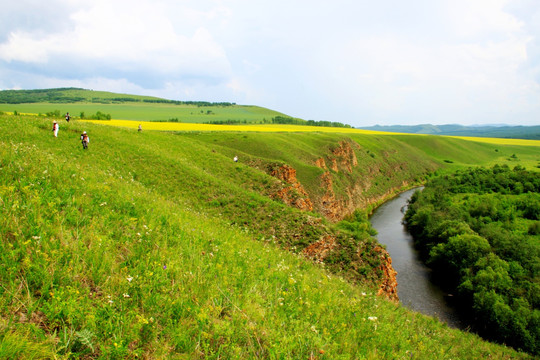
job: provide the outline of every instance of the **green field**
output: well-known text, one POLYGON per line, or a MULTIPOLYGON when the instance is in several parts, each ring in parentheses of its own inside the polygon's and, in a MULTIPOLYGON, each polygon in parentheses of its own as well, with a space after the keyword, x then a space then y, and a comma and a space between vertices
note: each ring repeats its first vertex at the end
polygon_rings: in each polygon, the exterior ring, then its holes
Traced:
POLYGON ((373 208, 399 192, 425 182, 429 178, 469 166, 519 165, 538 172, 540 165, 540 141, 462 138, 370 132, 353 129, 264 124, 210 125, 201 123, 216 121, 263 123, 283 114, 259 107, 223 104, 148 103, 164 99, 73 89, 57 89, 40 91, 0 92, 0 111, 20 115, 0 114, 0 358, 13 359, 38 358, 65 359, 75 358, 268 359, 428 359, 531 358, 505 346, 489 343, 470 333, 454 330, 432 318, 408 310, 376 293, 386 276, 382 270, 385 261, 366 216, 373 208), (36 116, 57 110, 76 117, 69 123, 60 120, 59 138, 52 137, 52 116, 36 116), (112 114, 112 121, 82 121, 77 118, 82 111, 87 116, 98 111, 112 114), (84 152, 78 139, 83 129, 90 135, 90 149, 84 152), (328 247, 318 260, 307 251, 320 243, 328 247), (282 170, 296 176, 280 180, 275 170, 282 170), (313 206, 308 209, 297 206, 309 200, 313 206), (142 122, 143 132, 135 131, 142 122))
POLYGON ((269 109, 256 106, 240 105, 227 103, 191 102, 172 101, 153 97, 132 95, 72 88, 61 88, 59 89, 31 90, 10 90, 0 91, 0 111, 11 113, 45 114, 57 111, 62 116, 68 111, 73 118, 80 118, 82 112, 87 119, 98 112, 111 115, 112 119, 117 119, 141 121, 173 121, 185 123, 203 123, 231 121, 253 123, 269 122, 273 117, 285 115, 269 109))
POLYGON ((0 111, 8 112, 12 112, 16 111, 21 113, 44 114, 57 110, 62 114, 69 112, 71 116, 80 117, 80 113, 84 112, 86 117, 99 111, 103 113, 110 114, 113 119, 138 120, 141 121, 168 121, 171 119, 178 119, 179 122, 188 123, 203 123, 215 121, 222 121, 233 120, 251 122, 262 122, 265 120, 270 121, 273 117, 284 114, 267 109, 255 106, 244 106, 240 105, 226 106, 209 106, 201 107, 193 105, 151 104, 144 103, 124 104, 107 104, 85 103, 65 104, 34 103, 30 104, 0 104, 0 111))
POLYGON ((406 309, 376 294, 379 275, 377 258, 369 257, 376 242, 365 235, 367 224, 359 222, 354 233, 344 233, 339 224, 321 217, 323 190, 320 175, 330 173, 336 200, 349 198, 361 210, 431 176, 458 167, 496 162, 536 167, 540 162, 538 147, 483 143, 439 137, 329 133, 191 132, 142 131, 76 121, 61 123, 59 137, 52 137, 50 118, 2 115, 0 121, 0 359, 51 358, 292 359, 428 359, 531 358, 510 348, 486 342, 475 335, 451 329, 434 319, 406 309), (286 164, 296 169, 297 178, 315 204, 312 212, 297 210, 271 195, 288 185, 269 175, 268 169, 286 164), (303 249, 327 234, 336 237, 336 250, 320 266, 301 255, 303 249), (84 129, 90 134, 90 149, 84 152, 77 138, 84 129), (356 166, 339 153, 347 144, 354 150, 356 166), (321 157, 330 166, 335 159, 337 171, 314 166, 321 157), (231 161, 234 154, 240 157, 238 164, 231 161), (356 248, 365 249, 360 258, 356 248))

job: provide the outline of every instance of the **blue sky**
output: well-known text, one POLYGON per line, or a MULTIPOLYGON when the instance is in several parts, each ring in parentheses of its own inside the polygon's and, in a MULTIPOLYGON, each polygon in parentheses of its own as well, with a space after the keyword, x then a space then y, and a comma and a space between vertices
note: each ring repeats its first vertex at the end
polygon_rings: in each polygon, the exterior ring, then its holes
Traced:
POLYGON ((536 0, 384 0, 378 1, 352 0, 312 1, 304 0, 147 0, 49 0, 17 0, 4 4, 0 17, 0 89, 29 89, 72 86, 98 90, 157 96, 177 100, 225 101, 263 106, 305 119, 339 121, 355 126, 432 123, 540 125, 540 3, 536 0))

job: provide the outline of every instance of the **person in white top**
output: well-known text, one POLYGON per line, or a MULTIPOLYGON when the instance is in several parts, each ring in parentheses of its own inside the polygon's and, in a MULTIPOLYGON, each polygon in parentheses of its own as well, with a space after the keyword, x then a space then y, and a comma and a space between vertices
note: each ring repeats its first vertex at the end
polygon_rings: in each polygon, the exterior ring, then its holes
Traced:
POLYGON ((87 131, 83 131, 83 133, 81 135, 80 139, 82 143, 83 147, 83 149, 87 149, 88 148, 89 138, 86 132, 87 131))
POLYGON ((55 122, 54 120, 53 125, 53 130, 52 128, 54 136, 55 137, 57 137, 59 129, 59 126, 56 120, 55 122))

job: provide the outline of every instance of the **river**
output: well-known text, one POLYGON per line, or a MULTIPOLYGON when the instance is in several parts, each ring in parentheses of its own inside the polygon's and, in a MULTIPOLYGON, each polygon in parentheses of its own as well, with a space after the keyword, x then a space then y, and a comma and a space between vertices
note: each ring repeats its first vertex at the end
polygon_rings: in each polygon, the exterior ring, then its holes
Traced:
POLYGON ((401 194, 378 207, 370 218, 371 225, 378 231, 377 239, 380 243, 385 245, 392 259, 392 264, 397 273, 397 289, 400 302, 408 308, 430 316, 435 316, 452 327, 462 329, 466 327, 459 318, 456 311, 448 305, 446 299, 448 295, 430 281, 431 270, 423 264, 414 248, 412 236, 407 231, 402 222, 408 201, 417 189, 412 189, 401 194))

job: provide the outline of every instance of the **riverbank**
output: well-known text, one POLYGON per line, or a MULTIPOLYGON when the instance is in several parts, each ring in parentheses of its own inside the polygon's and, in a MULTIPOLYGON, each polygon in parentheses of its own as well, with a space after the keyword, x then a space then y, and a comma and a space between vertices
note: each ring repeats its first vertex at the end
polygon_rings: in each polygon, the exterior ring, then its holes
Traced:
POLYGON ((446 299, 449 295, 431 282, 431 270, 423 264, 414 248, 412 236, 407 231, 402 221, 408 201, 418 188, 414 188, 404 192, 384 203, 375 210, 370 218, 371 225, 378 231, 377 240, 385 246, 392 260, 392 266, 397 272, 397 290, 400 301, 405 307, 418 312, 435 317, 452 327, 462 329, 467 328, 454 309, 448 303, 446 299))

